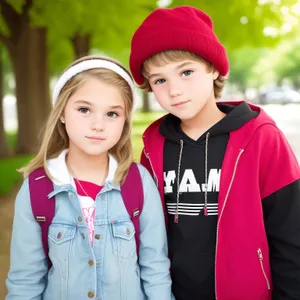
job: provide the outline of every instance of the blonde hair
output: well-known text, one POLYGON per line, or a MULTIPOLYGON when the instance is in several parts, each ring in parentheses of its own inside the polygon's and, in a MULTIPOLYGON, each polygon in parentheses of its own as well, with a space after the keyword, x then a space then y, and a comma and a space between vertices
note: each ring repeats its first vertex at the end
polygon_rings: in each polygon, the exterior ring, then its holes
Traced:
MULTIPOLYGON (((203 62, 207 67, 208 72, 211 72, 215 70, 215 67, 211 63, 199 56, 191 52, 182 50, 167 50, 154 55, 147 59, 143 64, 142 72, 144 79, 144 83, 140 87, 143 91, 148 92, 152 91, 149 81, 148 82, 149 76, 149 63, 157 66, 161 66, 168 63, 176 61, 180 61, 186 59, 191 59, 191 60, 203 62)), ((220 98, 227 79, 226 77, 219 75, 217 79, 214 82, 214 94, 216 99, 220 98)))
MULTIPOLYGON (((133 153, 131 141, 131 123, 133 103, 133 95, 130 87, 126 80, 112 70, 101 68, 96 68, 81 72, 70 79, 61 90, 57 99, 50 113, 44 129, 41 145, 37 155, 28 163, 30 164, 19 170, 26 178, 30 173, 38 168, 43 167, 48 177, 53 180, 47 166, 47 160, 56 157, 65 149, 69 147, 69 139, 64 125, 60 122, 60 118, 70 97, 77 91, 82 84, 92 77, 111 85, 115 86, 119 91, 124 100, 125 106, 125 121, 123 131, 120 139, 116 145, 108 152, 115 157, 118 162, 118 167, 113 181, 117 184, 123 182, 127 175, 129 167, 133 161, 133 153)), ((86 56, 74 61, 67 69, 83 61, 94 59, 103 59, 115 63, 127 72, 131 79, 132 78, 128 71, 117 61, 111 58, 95 56, 86 56)))

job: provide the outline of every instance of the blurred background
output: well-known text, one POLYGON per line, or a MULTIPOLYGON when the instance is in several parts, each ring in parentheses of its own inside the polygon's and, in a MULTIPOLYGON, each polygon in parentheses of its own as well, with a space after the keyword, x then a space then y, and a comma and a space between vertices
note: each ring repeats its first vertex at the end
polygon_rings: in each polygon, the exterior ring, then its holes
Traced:
MULTIPOLYGON (((128 67, 128 58, 131 37, 138 26, 149 13, 158 7, 172 7, 180 5, 192 5, 205 11, 213 18, 215 31, 221 42, 226 46, 231 65, 229 79, 222 100, 245 100, 261 106, 271 115, 286 135, 300 162, 300 70, 300 0, 253 0, 249 1, 231 0, 198 0, 180 1, 162 0, 158 1, 146 0, 20 0, 0 0, 0 243, 0 299, 4 299, 6 291, 4 282, 9 266, 9 251, 14 202, 15 196, 20 184, 21 176, 16 170, 22 166, 36 153, 39 143, 40 132, 51 108, 50 99, 51 90, 57 77, 68 64, 76 58, 89 54, 101 54, 115 57, 128 67)), ((134 118, 133 141, 135 156, 138 161, 142 146, 141 134, 150 122, 164 113, 159 108, 152 94, 139 92, 139 109, 134 118)))

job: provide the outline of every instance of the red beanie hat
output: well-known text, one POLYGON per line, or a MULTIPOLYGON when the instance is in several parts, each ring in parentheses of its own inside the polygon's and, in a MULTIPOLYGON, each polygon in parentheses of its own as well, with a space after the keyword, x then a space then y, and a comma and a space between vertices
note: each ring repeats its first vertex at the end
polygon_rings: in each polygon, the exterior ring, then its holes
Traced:
POLYGON ((229 70, 229 63, 225 48, 221 44, 213 31, 213 23, 211 18, 201 10, 190 6, 181 6, 171 9, 163 8, 159 8, 153 11, 144 21, 136 31, 131 42, 130 65, 131 72, 136 82, 141 85, 144 81, 142 74, 142 66, 144 61, 155 54, 168 50, 183 50, 191 52, 203 58, 214 65, 221 75, 226 76, 229 70))

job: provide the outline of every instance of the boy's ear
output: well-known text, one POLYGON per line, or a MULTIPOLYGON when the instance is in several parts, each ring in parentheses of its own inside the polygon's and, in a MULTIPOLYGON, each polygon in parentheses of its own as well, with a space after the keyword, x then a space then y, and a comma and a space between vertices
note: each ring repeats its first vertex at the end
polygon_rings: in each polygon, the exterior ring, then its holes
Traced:
POLYGON ((213 72, 213 80, 216 80, 219 76, 219 71, 215 69, 213 72))

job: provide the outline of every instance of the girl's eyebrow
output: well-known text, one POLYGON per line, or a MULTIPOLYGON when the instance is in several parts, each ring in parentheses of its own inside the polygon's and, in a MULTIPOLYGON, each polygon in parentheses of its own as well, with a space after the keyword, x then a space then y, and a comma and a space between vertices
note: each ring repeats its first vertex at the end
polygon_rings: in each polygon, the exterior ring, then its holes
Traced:
POLYGON ((124 107, 120 105, 112 105, 114 106, 109 106, 110 109, 119 109, 124 110, 124 107))
MULTIPOLYGON (((78 100, 73 104, 83 104, 91 106, 93 106, 93 103, 90 102, 85 100, 78 100)), ((115 109, 124 110, 124 107, 120 105, 113 105, 108 107, 110 108, 108 109, 115 109)))
POLYGON ((77 104, 84 104, 88 105, 93 106, 93 103, 90 102, 85 100, 78 100, 74 103, 77 104))

